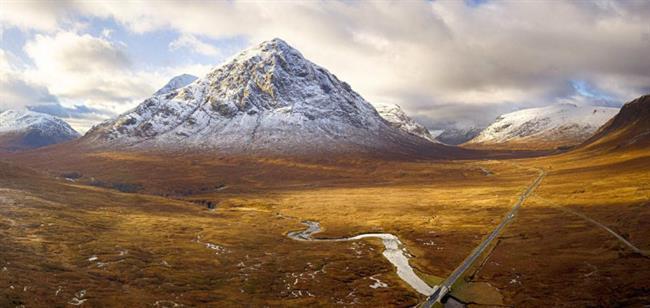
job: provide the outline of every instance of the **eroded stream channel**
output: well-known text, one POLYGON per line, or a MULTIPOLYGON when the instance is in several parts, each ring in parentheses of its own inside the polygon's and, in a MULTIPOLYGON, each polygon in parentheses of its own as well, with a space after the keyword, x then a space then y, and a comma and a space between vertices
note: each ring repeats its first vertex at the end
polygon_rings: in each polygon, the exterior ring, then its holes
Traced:
POLYGON ((339 242, 344 241, 354 241, 367 238, 376 238, 381 239, 385 248, 383 255, 388 261, 396 267, 397 275, 404 281, 419 293, 427 296, 432 294, 433 289, 416 274, 408 261, 409 256, 398 237, 389 233, 368 233, 346 238, 321 239, 313 238, 312 235, 320 232, 321 228, 319 223, 314 221, 303 221, 302 223, 307 226, 307 230, 289 232, 287 237, 299 241, 339 242))

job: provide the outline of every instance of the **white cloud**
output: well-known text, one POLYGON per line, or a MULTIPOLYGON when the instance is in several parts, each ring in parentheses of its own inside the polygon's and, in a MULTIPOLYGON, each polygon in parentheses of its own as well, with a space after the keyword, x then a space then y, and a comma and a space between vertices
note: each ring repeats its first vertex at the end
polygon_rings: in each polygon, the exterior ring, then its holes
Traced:
MULTIPOLYGON (((48 29, 68 18, 72 13, 114 19, 136 33, 169 29, 183 33, 169 48, 191 48, 198 53, 213 54, 219 51, 196 38, 204 36, 215 38, 246 36, 252 44, 275 37, 281 37, 298 49, 308 58, 332 71, 372 102, 383 103, 398 103, 409 112, 434 121, 445 121, 452 117, 493 118, 494 111, 550 103, 556 98, 574 94, 568 82, 574 79, 585 80, 622 100, 626 100, 650 90, 650 62, 646 59, 650 46, 650 1, 603 1, 490 1, 477 7, 467 6, 463 1, 337 2, 251 2, 229 1, 200 2, 172 1, 155 2, 139 1, 112 2, 106 1, 76 2, 66 10, 28 9, 21 20, 3 15, 0 20, 25 27, 48 29), (40 25, 37 14, 45 14, 40 25)), ((129 97, 135 97, 136 92, 144 93, 141 87, 132 88, 140 79, 127 73, 125 85, 112 78, 101 84, 80 84, 85 87, 108 85, 112 94, 119 89, 129 97)), ((51 91, 59 93, 59 89, 53 83, 51 91)), ((142 79, 151 82, 154 78, 142 79)))
POLYGON ((127 103, 135 97, 141 97, 152 90, 154 85, 150 84, 149 78, 131 70, 130 60, 122 49, 106 39, 69 32, 62 31, 49 35, 37 35, 25 44, 24 50, 34 63, 34 68, 24 72, 32 79, 44 84, 54 94, 63 99, 90 102, 100 105, 95 107, 119 109, 119 105, 127 103))
POLYGON ((17 62, 13 59, 9 59, 14 57, 12 54, 1 49, 0 50, 0 72, 11 70, 13 69, 13 67, 12 63, 17 62))
POLYGON ((66 3, 62 1, 58 2, 50 1, 52 2, 23 1, 7 0, 1 2, 0 17, 0 24, 7 26, 14 26, 23 29, 34 29, 44 31, 52 31, 57 29, 60 22, 62 22, 66 14, 66 3))
POLYGON ((461 1, 407 2, 320 2, 286 3, 215 2, 205 3, 169 2, 158 3, 153 11, 147 2, 131 2, 127 5, 113 6, 94 2, 86 11, 111 16, 136 32, 170 28, 188 34, 222 37, 245 35, 254 43, 274 37, 282 37, 300 50, 309 58, 336 73, 372 102, 398 102, 411 112, 435 118, 439 109, 450 105, 467 104, 472 107, 499 108, 504 104, 515 104, 519 106, 542 104, 560 95, 570 95, 571 89, 568 82, 573 79, 584 79, 596 83, 604 90, 632 96, 640 94, 639 82, 624 84, 615 80, 647 80, 650 75, 650 63, 647 59, 647 52, 650 48, 650 32, 650 3, 641 1, 616 2, 612 1, 582 2, 543 1, 534 2, 514 1, 491 2, 472 8, 461 1))
POLYGON ((114 31, 113 29, 104 28, 101 32, 101 36, 106 39, 110 39, 114 31))
POLYGON ((51 72, 61 71, 71 73, 87 74, 99 70, 122 70, 126 68, 130 65, 128 58, 120 48, 109 41, 102 38, 94 37, 88 34, 79 34, 72 32, 66 32, 62 31, 52 35, 36 35, 35 38, 27 43, 24 48, 26 53, 30 56, 39 68, 48 70, 51 72))
POLYGON ((28 79, 21 71, 19 65, 17 65, 20 61, 17 57, 9 52, 0 49, 0 110, 11 109, 22 109, 31 104, 52 102, 56 102, 57 98, 50 93, 47 88, 28 79))
POLYGON ((149 70, 135 70, 123 46, 112 42, 105 38, 71 32, 60 31, 49 35, 39 34, 25 44, 24 49, 26 53, 34 62, 34 66, 23 71, 23 76, 45 87, 53 95, 57 96, 64 106, 71 107, 80 104, 99 109, 120 113, 136 105, 175 75, 182 73, 206 74, 209 68, 202 65, 187 65, 179 67, 166 67, 149 70))
POLYGON ((188 48, 193 52, 205 55, 211 56, 215 56, 219 54, 219 50, 214 46, 200 40, 193 35, 189 34, 183 34, 169 44, 170 50, 175 50, 183 48, 188 48))
POLYGON ((5 11, 0 10, 4 17, 0 21, 0 27, 19 27, 25 30, 39 30, 40 34, 26 35, 27 40, 23 49, 26 56, 34 63, 27 63, 7 50, 0 48, 0 110, 11 109, 33 108, 60 116, 72 123, 75 128, 83 132, 92 125, 114 114, 120 113, 135 106, 174 76, 183 73, 206 74, 210 67, 196 64, 135 70, 127 53, 125 45, 111 41, 112 29, 104 29, 99 37, 78 33, 88 27, 87 23, 67 19, 56 14, 63 12, 65 16, 73 15, 66 11, 48 11, 37 5, 35 11, 30 11, 36 2, 21 6, 10 6, 12 13, 26 12, 22 25, 7 19, 5 11), (44 18, 48 21, 40 24, 34 20, 44 18), (68 30, 61 30, 59 26, 63 22, 68 30), (68 112, 67 116, 62 116, 60 112, 68 112), (79 107, 92 109, 87 111, 79 107))
POLYGON ((0 74, 0 110, 13 109, 22 109, 29 105, 57 101, 57 98, 50 93, 47 88, 37 84, 32 83, 15 73, 9 73, 5 72, 0 74))
POLYGON ((27 109, 59 116, 71 124, 73 128, 83 133, 91 126, 111 115, 105 111, 88 108, 84 106, 75 106, 73 103, 67 104, 69 107, 64 106, 57 96, 51 93, 46 86, 31 78, 25 69, 26 65, 18 57, 7 51, 0 49, 0 111, 11 109, 27 109))

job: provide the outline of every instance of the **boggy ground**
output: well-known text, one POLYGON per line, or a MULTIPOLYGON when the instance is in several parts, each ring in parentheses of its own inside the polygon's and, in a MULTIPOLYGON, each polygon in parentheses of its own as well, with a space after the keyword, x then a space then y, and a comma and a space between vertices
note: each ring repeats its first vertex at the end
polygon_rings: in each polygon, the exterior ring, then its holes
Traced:
POLYGON ((502 291, 506 303, 518 306, 558 306, 641 307, 650 304, 650 239, 650 151, 643 149, 632 149, 628 151, 607 153, 592 151, 578 151, 561 155, 520 161, 523 166, 539 166, 549 171, 543 183, 522 209, 516 221, 507 228, 490 258, 472 281, 488 281, 502 291), (634 252, 606 231, 575 213, 586 216, 608 227, 644 252, 646 257, 634 252))
POLYGON ((462 298, 480 304, 528 306, 642 305, 647 302, 650 260, 628 251, 613 236, 559 207, 582 211, 623 234, 639 248, 649 249, 648 154, 642 151, 635 154, 592 159, 590 164, 574 156, 516 160, 408 162, 350 159, 344 161, 298 162, 289 160, 130 153, 77 154, 51 160, 14 157, 0 168, 0 306, 62 306, 73 303, 88 306, 246 306, 361 305, 414 306, 424 298, 398 278, 391 264, 382 257, 382 243, 372 240, 352 242, 299 242, 286 238, 286 232, 303 229, 302 220, 317 220, 325 230, 318 237, 337 237, 377 231, 397 234, 413 256, 411 266, 432 282, 449 274, 493 228, 537 175, 537 167, 549 171, 538 191, 524 205, 517 219, 507 228, 484 266, 475 268, 467 286, 457 291, 462 298), (207 210, 208 201, 218 206, 215 210, 207 210), (22 166, 42 169, 40 173, 22 166))

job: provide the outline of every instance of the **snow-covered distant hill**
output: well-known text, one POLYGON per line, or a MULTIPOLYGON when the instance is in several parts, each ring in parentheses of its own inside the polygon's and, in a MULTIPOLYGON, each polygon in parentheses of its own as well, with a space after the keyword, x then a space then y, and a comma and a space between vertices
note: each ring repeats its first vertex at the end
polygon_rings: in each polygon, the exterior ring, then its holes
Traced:
POLYGON ((171 150, 208 149, 226 153, 243 153, 259 155, 264 153, 293 154, 317 153, 321 154, 362 152, 369 153, 421 153, 440 151, 460 151, 433 143, 390 126, 367 101, 327 70, 307 60, 296 50, 280 39, 273 39, 241 53, 194 82, 180 89, 148 98, 136 108, 114 119, 95 126, 83 137, 81 141, 92 146, 171 150))
POLYGON ((423 138, 433 142, 436 142, 429 132, 427 128, 413 120, 403 111, 399 105, 381 105, 376 107, 377 110, 382 117, 386 120, 394 127, 402 130, 406 132, 423 138))
POLYGON ((437 141, 441 142, 445 144, 454 145, 458 145, 468 141, 477 136, 481 132, 483 128, 479 127, 469 126, 451 126, 444 129, 435 137, 437 141))
POLYGON ((429 129, 429 134, 436 140, 434 141, 439 141, 436 138, 444 132, 444 130, 438 129, 429 129))
POLYGON ((190 84, 198 79, 198 77, 188 74, 183 74, 172 78, 169 82, 153 94, 155 96, 165 94, 184 87, 190 84))
POLYGON ((592 136, 597 129, 614 116, 618 112, 618 108, 583 105, 572 103, 560 103, 544 107, 526 109, 502 115, 496 121, 486 128, 476 137, 465 144, 471 147, 483 147, 525 149, 549 149, 578 144, 592 136))
POLYGON ((67 141, 80 137, 79 134, 64 121, 51 115, 24 110, 19 111, 13 110, 10 110, 0 113, 0 150, 9 151, 15 151, 35 148, 67 141))

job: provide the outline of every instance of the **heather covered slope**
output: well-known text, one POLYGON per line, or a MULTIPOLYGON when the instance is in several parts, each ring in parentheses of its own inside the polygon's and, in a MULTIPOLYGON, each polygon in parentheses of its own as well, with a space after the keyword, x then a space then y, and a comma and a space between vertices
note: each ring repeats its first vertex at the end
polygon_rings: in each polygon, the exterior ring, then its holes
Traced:
POLYGON ((7 151, 11 152, 31 149, 64 142, 78 138, 79 134, 66 123, 62 120, 50 115, 29 111, 21 111, 10 110, 0 113, 0 151, 7 151))
POLYGON ((410 263, 430 285, 448 275, 502 219, 537 174, 537 168, 544 168, 549 173, 498 242, 490 257, 458 290, 467 301, 488 306, 633 306, 647 302, 647 288, 642 284, 650 278, 649 260, 630 251, 611 235, 568 211, 586 214, 615 230, 641 249, 650 249, 647 198, 649 186, 648 157, 621 155, 576 157, 574 153, 525 160, 419 161, 348 160, 321 164, 268 158, 241 159, 181 154, 174 156, 151 153, 89 153, 85 159, 71 156, 65 164, 35 160, 44 174, 0 164, 0 267, 8 268, 0 278, 0 306, 21 305, 31 306, 62 305, 78 299, 91 306, 148 306, 152 305, 237 306, 246 301, 254 306, 333 306, 344 302, 366 307, 416 305, 424 299, 400 279, 382 254, 383 245, 377 241, 299 243, 286 237, 287 232, 303 229, 302 220, 317 220, 325 229, 321 237, 344 237, 370 232, 387 232, 399 236, 411 256, 410 263), (213 211, 205 207, 208 201, 218 205, 213 211), (129 185, 136 188, 128 193, 119 192, 129 185), (377 279, 387 285, 377 289, 377 279))
POLYGON ((650 144, 650 95, 645 95, 628 102, 623 106, 618 114, 606 123, 590 138, 581 145, 580 150, 596 150, 600 149, 619 150, 626 148, 643 149, 647 151, 650 144))
POLYGON ((186 87, 149 98, 133 110, 93 128, 82 140, 86 146, 115 149, 162 150, 213 150, 222 153, 239 154, 243 153, 292 155, 376 153, 390 155, 432 155, 444 156, 450 153, 463 153, 463 151, 436 144, 394 128, 379 115, 376 110, 347 84, 323 68, 307 60, 296 50, 280 39, 273 39, 245 51, 186 87))
POLYGON ((415 306, 424 299, 402 281, 382 255, 383 245, 375 241, 308 243, 289 240, 286 233, 302 229, 301 220, 316 220, 325 228, 322 237, 343 237, 372 232, 387 232, 398 236, 412 256, 409 261, 423 279, 433 286, 450 273, 502 219, 542 167, 548 174, 500 238, 489 259, 473 271, 452 294, 476 305, 553 307, 562 306, 637 306, 647 302, 650 261, 580 215, 586 216, 616 231, 640 249, 650 251, 650 231, 644 222, 650 217, 648 202, 650 177, 647 146, 599 153, 572 151, 548 157, 465 161, 401 161, 344 159, 318 163, 268 157, 241 158, 202 153, 98 152, 71 154, 56 146, 10 157, 14 163, 39 168, 42 174, 0 163, 0 244, 0 264, 8 275, 0 275, 0 305, 65 304, 76 299, 93 306, 201 305, 236 306, 244 301, 255 306, 330 306, 348 302, 360 306, 415 306), (206 208, 207 203, 218 205, 213 211, 206 208), (376 279, 387 285, 377 289, 376 279), (57 158, 55 163, 42 157, 57 158), (170 293, 179 295, 169 300, 170 293))

